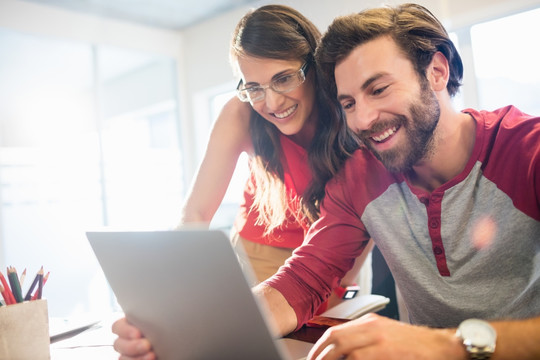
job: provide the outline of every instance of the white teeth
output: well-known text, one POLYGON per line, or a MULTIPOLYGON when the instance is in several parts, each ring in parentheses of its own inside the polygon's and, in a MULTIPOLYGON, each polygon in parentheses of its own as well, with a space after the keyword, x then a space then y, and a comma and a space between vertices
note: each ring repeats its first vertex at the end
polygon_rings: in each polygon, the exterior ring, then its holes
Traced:
POLYGON ((274 116, 278 118, 284 118, 288 116, 293 113, 296 109, 298 105, 296 105, 292 107, 281 113, 274 113, 274 116))
POLYGON ((397 127, 393 127, 393 128, 386 130, 383 134, 376 136, 372 137, 372 139, 378 142, 380 142, 386 139, 395 133, 397 129, 397 127))

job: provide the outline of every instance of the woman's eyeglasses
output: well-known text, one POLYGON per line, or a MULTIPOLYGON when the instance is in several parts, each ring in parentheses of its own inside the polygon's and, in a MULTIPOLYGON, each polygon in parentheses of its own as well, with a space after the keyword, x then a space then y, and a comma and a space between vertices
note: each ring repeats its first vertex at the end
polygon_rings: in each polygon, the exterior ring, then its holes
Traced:
POLYGON ((255 103, 264 100, 267 88, 270 89, 279 94, 283 94, 291 91, 298 87, 305 82, 307 72, 309 67, 309 63, 305 62, 300 69, 293 73, 282 75, 274 79, 267 85, 255 85, 246 87, 242 87, 243 83, 241 79, 236 89, 238 98, 243 102, 255 103))

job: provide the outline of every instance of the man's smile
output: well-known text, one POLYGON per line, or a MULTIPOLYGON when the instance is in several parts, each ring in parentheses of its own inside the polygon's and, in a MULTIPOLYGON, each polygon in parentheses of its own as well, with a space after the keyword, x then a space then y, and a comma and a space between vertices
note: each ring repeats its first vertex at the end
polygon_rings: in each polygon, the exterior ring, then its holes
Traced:
POLYGON ((377 142, 382 142, 384 141, 397 132, 397 130, 401 127, 399 126, 393 126, 393 127, 386 129, 384 132, 373 135, 370 137, 371 139, 377 142))

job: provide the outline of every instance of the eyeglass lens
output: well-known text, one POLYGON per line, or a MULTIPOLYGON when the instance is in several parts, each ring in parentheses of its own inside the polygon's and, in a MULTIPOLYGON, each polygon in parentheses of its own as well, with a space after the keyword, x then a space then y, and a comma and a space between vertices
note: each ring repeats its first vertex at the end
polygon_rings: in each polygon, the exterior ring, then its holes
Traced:
POLYGON ((280 94, 290 92, 302 84, 305 80, 305 63, 299 70, 291 74, 284 75, 272 80, 269 85, 263 86, 256 86, 240 89, 242 82, 240 82, 237 88, 240 100, 247 102, 247 101, 254 102, 260 101, 264 99, 266 91, 269 88, 275 92, 280 94))

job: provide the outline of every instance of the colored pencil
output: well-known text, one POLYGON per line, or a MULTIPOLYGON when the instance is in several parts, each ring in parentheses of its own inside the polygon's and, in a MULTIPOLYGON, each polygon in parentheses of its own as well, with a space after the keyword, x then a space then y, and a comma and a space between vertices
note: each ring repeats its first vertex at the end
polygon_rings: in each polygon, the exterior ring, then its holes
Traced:
POLYGON ((0 270, 0 281, 2 284, 4 288, 4 292, 2 294, 6 303, 6 305, 14 304, 16 302, 14 297, 6 280, 4 276, 0 270))
POLYGON ((36 275, 33 281, 24 298, 25 301, 31 300, 32 296, 32 292, 34 288, 37 284, 38 283, 39 275, 43 276, 43 267, 41 267, 41 268, 36 275))
POLYGON ((17 303, 19 303, 23 302, 23 300, 21 288, 18 276, 15 268, 11 266, 7 269, 8 273, 8 277, 11 287, 12 293, 17 303))
MULTIPOLYGON (((43 278, 42 288, 46 283, 50 274, 50 272, 48 272, 43 278)), ((38 291, 36 291, 32 297, 31 300, 35 300, 38 299, 38 291)))
POLYGON ((22 290, 22 286, 23 287, 26 276, 26 268, 25 268, 22 273, 20 279, 20 284, 22 290))
MULTIPOLYGON (((6 301, 7 297, 7 294, 5 294, 5 290, 2 284, 0 282, 0 292, 2 295, 2 296, 4 299, 5 304, 7 305, 9 304, 7 300, 6 301)), ((0 303, 1 305, 1 301, 0 303)))
POLYGON ((43 283, 43 274, 40 274, 38 280, 38 287, 36 292, 37 294, 37 299, 41 299, 42 295, 43 283))

